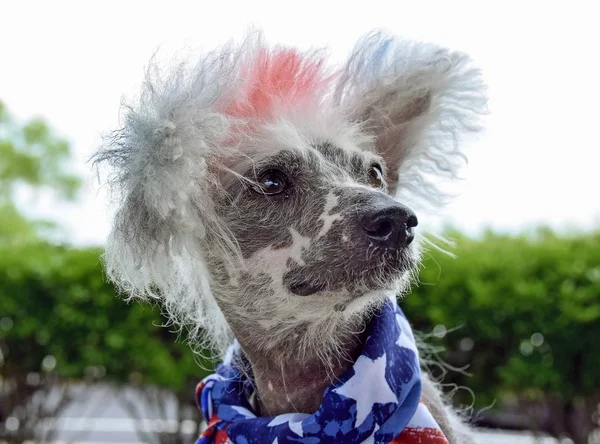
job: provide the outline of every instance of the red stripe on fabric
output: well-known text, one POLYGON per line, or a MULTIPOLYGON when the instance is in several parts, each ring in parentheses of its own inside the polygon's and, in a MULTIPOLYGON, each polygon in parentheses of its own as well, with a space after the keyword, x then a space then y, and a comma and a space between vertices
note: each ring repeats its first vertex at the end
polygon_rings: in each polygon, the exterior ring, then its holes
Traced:
POLYGON ((197 399, 203 388, 204 388, 206 384, 205 382, 202 382, 198 383, 195 389, 195 395, 196 399, 197 399))
POLYGON ((414 428, 408 427, 403 430, 404 431, 389 443, 392 444, 449 444, 449 443, 444 435, 440 430, 432 428, 414 428))
POLYGON ((218 430, 217 427, 218 424, 221 420, 217 415, 213 415, 210 420, 207 427, 204 431, 200 436, 202 438, 212 438, 215 444, 231 444, 226 430, 229 425, 230 424, 226 424, 222 429, 218 430))

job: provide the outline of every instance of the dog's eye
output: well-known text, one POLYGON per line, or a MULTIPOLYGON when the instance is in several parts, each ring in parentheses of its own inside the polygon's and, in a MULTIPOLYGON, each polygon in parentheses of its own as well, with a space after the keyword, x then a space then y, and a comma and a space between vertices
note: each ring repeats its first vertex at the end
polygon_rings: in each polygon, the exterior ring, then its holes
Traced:
POLYGON ((384 184, 382 169, 380 165, 374 164, 369 168, 368 173, 368 180, 370 185, 376 188, 383 188, 384 184))
POLYGON ((280 193, 287 189, 288 183, 286 176, 280 171, 276 170, 269 170, 261 175, 257 182, 258 186, 257 192, 268 195, 275 195, 280 193))

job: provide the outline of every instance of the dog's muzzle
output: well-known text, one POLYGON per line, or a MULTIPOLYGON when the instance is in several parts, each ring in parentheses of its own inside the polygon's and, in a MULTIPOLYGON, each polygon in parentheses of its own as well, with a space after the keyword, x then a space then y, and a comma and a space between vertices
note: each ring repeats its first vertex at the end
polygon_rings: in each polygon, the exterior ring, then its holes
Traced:
POLYGON ((375 210, 363 215, 359 216, 359 221, 368 239, 378 246, 389 248, 407 247, 414 240, 414 229, 418 224, 417 217, 411 209, 398 203, 394 203, 375 210))
POLYGON ((410 245, 415 236, 414 229, 418 224, 418 220, 414 212, 409 208, 383 193, 369 193, 368 197, 363 195, 363 204, 359 206, 356 215, 359 226, 358 230, 362 233, 365 240, 369 243, 379 247, 397 249, 404 248, 410 245))
POLYGON ((346 209, 341 222, 332 226, 327 235, 320 239, 313 245, 314 251, 306 256, 308 260, 302 265, 296 264, 284 276, 284 283, 292 294, 306 296, 325 291, 333 291, 345 288, 349 291, 368 291, 382 289, 382 282, 393 282, 415 265, 413 256, 409 247, 415 238, 415 228, 418 224, 417 217, 411 209, 395 200, 390 196, 381 192, 349 189, 340 195, 340 206, 346 209))

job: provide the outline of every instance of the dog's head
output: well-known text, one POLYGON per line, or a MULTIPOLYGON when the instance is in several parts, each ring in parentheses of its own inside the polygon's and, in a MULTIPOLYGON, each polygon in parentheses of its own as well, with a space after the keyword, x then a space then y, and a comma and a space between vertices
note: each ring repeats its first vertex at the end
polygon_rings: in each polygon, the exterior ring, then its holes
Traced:
POLYGON ((194 324, 196 329, 208 326, 214 338, 223 312, 231 319, 259 319, 266 327, 324 318, 366 296, 403 288, 418 260, 417 215, 397 196, 409 196, 437 202, 440 195, 430 180, 440 176, 453 177, 462 158, 458 145, 461 134, 478 130, 477 118, 485 109, 485 97, 479 72, 470 66, 468 57, 429 45, 400 41, 374 34, 360 41, 342 70, 329 70, 320 54, 266 47, 259 39, 250 39, 238 49, 231 46, 203 58, 196 66, 181 65, 165 77, 157 70, 150 71, 140 103, 127 111, 124 127, 97 157, 116 166, 114 180, 122 194, 114 228, 107 247, 106 259, 110 276, 132 295, 161 297, 176 320, 194 324))

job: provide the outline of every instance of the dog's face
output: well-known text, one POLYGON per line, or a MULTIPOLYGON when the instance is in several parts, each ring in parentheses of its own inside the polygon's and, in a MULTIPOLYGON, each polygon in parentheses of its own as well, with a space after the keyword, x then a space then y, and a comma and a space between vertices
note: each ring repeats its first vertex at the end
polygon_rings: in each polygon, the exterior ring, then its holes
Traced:
POLYGON ((293 334, 299 325, 325 325, 336 311, 340 317, 365 309, 364 299, 381 297, 382 290, 400 290, 418 260, 418 241, 413 241, 417 224, 416 214, 391 196, 406 195, 436 204, 441 196, 430 179, 453 177, 463 158, 459 147, 460 135, 478 130, 478 116, 485 111, 486 98, 479 71, 471 67, 467 56, 428 45, 373 34, 360 41, 342 69, 329 70, 320 54, 264 46, 259 38, 206 55, 196 65, 182 64, 165 76, 152 64, 139 103, 126 109, 124 126, 96 157, 115 166, 112 182, 119 193, 119 207, 105 255, 109 277, 132 296, 160 298, 175 322, 222 345, 227 339, 223 316, 239 325, 265 327, 262 334, 247 330, 247 335, 266 340, 286 327, 293 334))
POLYGON ((220 206, 222 220, 239 245, 244 264, 236 270, 230 270, 228 277, 233 283, 250 280, 261 284, 265 298, 270 292, 277 295, 313 299, 331 298, 332 305, 344 302, 330 294, 342 295, 349 300, 374 291, 396 289, 407 273, 416 264, 418 253, 413 241, 418 220, 413 212, 390 196, 385 159, 371 150, 358 146, 348 137, 331 140, 314 141, 292 125, 270 125, 246 151, 246 155, 230 166, 231 172, 222 174, 222 182, 226 192, 220 206))

